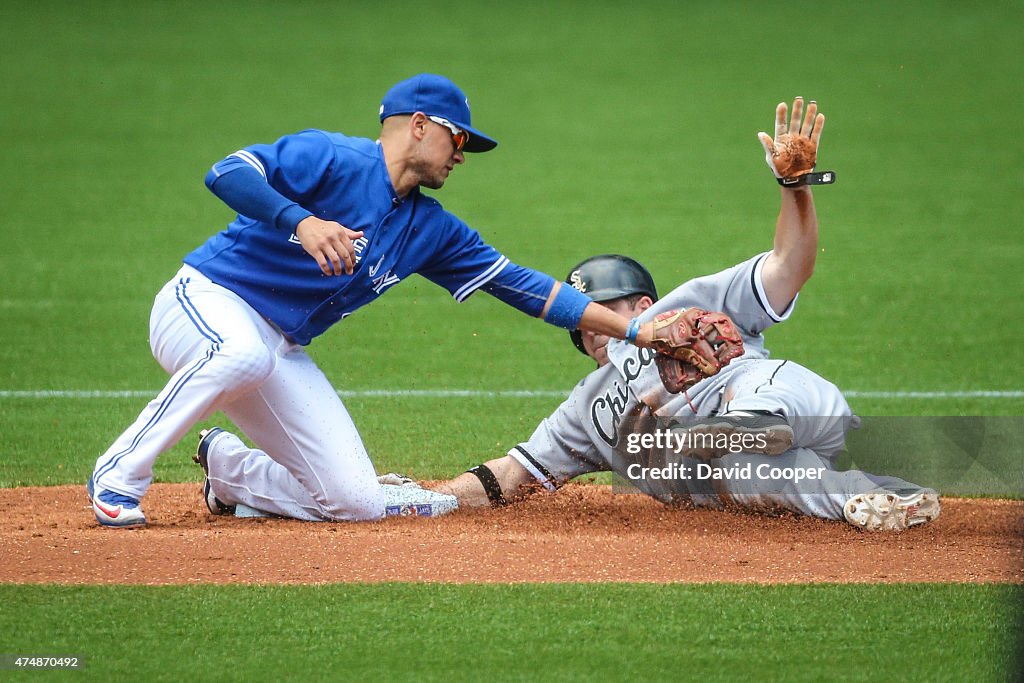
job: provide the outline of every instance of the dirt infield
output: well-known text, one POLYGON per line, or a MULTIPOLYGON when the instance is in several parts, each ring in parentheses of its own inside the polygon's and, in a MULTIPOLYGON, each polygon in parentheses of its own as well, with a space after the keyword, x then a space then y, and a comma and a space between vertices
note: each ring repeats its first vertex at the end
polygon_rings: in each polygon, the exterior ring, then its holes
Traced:
POLYGON ((215 517, 206 513, 197 484, 159 484, 152 487, 144 503, 151 525, 138 530, 110 530, 96 526, 82 487, 0 489, 0 582, 89 584, 306 583, 403 581, 464 583, 519 582, 733 582, 768 583, 845 582, 1024 582, 1024 501, 944 498, 942 516, 935 523, 901 533, 865 533, 844 524, 794 516, 773 517, 720 511, 670 509, 642 495, 615 495, 608 486, 570 485, 554 495, 538 497, 507 509, 457 513, 438 519, 390 518, 379 523, 347 524, 215 517))

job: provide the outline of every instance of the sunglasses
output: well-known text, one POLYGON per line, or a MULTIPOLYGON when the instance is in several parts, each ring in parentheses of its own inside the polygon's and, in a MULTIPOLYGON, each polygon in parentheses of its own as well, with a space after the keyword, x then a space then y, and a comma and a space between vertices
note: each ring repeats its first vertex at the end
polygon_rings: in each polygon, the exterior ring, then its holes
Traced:
POLYGON ((469 133, 459 128, 445 118, 433 116, 426 117, 433 122, 446 128, 450 131, 456 151, 461 151, 469 140, 469 133))

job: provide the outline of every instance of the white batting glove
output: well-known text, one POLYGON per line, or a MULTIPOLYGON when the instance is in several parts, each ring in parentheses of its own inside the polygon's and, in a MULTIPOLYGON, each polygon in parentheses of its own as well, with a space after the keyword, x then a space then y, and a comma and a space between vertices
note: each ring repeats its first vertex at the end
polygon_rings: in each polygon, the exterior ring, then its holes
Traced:
POLYGON ((409 477, 404 475, 392 472, 390 472, 377 477, 378 483, 381 485, 404 486, 409 487, 422 488, 416 481, 409 477))

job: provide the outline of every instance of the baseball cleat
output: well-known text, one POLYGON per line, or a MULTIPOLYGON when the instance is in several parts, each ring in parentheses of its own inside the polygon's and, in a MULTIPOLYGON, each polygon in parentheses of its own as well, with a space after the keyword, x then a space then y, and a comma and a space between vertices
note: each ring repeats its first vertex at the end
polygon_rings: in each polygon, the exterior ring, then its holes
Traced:
POLYGON ((277 516, 243 504, 237 504, 234 508, 234 516, 240 518, 272 518, 277 516))
POLYGON ((870 531, 901 531, 908 528, 924 524, 937 518, 940 513, 939 494, 927 488, 919 493, 903 496, 887 491, 862 494, 853 497, 844 506, 844 516, 851 525, 870 531))
POLYGON ((213 443, 219 435, 228 433, 218 427, 214 427, 200 431, 196 454, 192 460, 201 466, 206 476, 204 480, 203 493, 204 500, 210 512, 215 515, 227 515, 236 513, 235 506, 225 504, 214 495, 209 478, 209 451, 213 443))
POLYGON ((142 510, 138 499, 111 491, 96 488, 91 476, 87 483, 87 493, 97 520, 101 525, 110 527, 125 528, 144 526, 148 523, 142 510))
POLYGON ((738 452, 775 456, 784 453, 793 448, 794 432, 785 417, 763 411, 732 411, 719 415, 706 418, 706 422, 689 427, 681 426, 677 428, 688 433, 692 446, 684 455, 705 459, 716 458, 738 452))

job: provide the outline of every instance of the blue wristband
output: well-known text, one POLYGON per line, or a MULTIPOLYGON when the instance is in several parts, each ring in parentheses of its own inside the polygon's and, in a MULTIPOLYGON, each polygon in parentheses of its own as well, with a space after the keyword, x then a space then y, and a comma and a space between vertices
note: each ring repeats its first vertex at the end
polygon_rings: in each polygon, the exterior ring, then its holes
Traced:
POLYGON ((544 318, 545 322, 564 328, 571 331, 577 329, 585 309, 591 302, 590 298, 563 282, 544 318))
POLYGON ((640 330, 641 324, 638 318, 633 318, 628 325, 625 336, 625 340, 629 343, 635 345, 637 336, 640 330))

